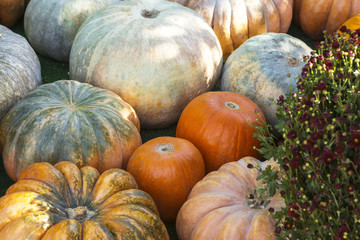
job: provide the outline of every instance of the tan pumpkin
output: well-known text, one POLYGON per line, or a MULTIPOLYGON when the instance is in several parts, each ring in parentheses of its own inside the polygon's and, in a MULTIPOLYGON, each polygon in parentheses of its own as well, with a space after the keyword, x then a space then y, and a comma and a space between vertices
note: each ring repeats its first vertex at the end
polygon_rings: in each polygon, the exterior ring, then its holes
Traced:
POLYGON ((254 165, 257 164, 263 169, 270 165, 275 168, 279 167, 271 160, 263 162, 251 157, 245 157, 236 162, 227 163, 218 170, 210 173, 194 186, 186 202, 181 208, 177 217, 176 224, 177 233, 180 240, 201 240, 205 239, 218 240, 222 239, 231 240, 262 240, 275 239, 275 232, 274 221, 268 213, 267 209, 272 208, 276 211, 285 206, 281 197, 277 194, 263 203, 247 198, 248 195, 253 193, 256 186, 261 183, 255 179, 259 176, 259 172, 256 168, 250 169, 246 166, 250 163, 254 165))
POLYGON ((177 2, 198 12, 213 28, 221 44, 224 56, 224 60, 238 47, 249 38, 253 36, 268 32, 287 32, 291 23, 293 10, 293 0, 170 0, 176 2, 177 2))
POLYGON ((18 181, 7 190, 6 195, 0 198, 0 233, 1 239, 62 240, 66 239, 77 240, 87 240, 142 239, 165 240, 170 239, 165 226, 159 217, 155 203, 148 194, 138 189, 134 178, 126 171, 119 169, 110 169, 101 174, 94 168, 89 166, 79 168, 72 162, 63 161, 53 165, 44 162, 32 164, 21 174, 18 181))
POLYGON ((259 152, 253 147, 259 147, 260 143, 258 139, 252 135, 257 131, 249 124, 256 125, 266 120, 263 113, 256 103, 245 96, 241 94, 229 92, 212 91, 203 94, 192 100, 185 108, 181 115, 176 128, 176 136, 188 140, 196 146, 200 151, 204 159, 205 163, 206 172, 214 171, 227 162, 235 161, 246 156, 260 157, 259 152))
POLYGON ((150 194, 156 203, 163 221, 168 222, 175 222, 177 214, 180 208, 186 200, 193 186, 205 176, 205 168, 203 159, 198 149, 190 142, 184 139, 172 137, 158 137, 147 142, 135 150, 130 159, 128 164, 127 171, 133 175, 138 184, 140 189, 150 194))
POLYGON ((323 38, 323 31, 325 30, 330 33, 336 31, 346 20, 355 15, 360 13, 360 0, 295 0, 294 11, 294 19, 295 23, 299 25, 306 35, 315 40, 319 40, 323 38))

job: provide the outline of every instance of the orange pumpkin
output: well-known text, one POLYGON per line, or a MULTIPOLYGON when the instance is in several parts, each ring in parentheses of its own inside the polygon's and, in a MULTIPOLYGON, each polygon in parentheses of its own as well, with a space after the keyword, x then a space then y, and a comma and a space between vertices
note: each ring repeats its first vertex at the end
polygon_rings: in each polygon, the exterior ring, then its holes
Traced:
POLYGON ((225 59, 238 47, 249 38, 253 36, 268 32, 281 32, 286 33, 288 30, 292 19, 293 9, 293 0, 231 0, 172 0, 170 1, 177 2, 198 12, 208 23, 212 27, 220 42, 225 59))
POLYGON ((286 206, 278 193, 263 202, 248 198, 247 196, 254 193, 254 189, 261 183, 255 179, 261 174, 256 168, 251 169, 247 168, 247 164, 258 164, 260 168, 264 169, 270 164, 275 170, 278 166, 275 162, 271 160, 263 162, 251 157, 246 157, 238 161, 225 164, 218 170, 210 173, 194 186, 187 200, 180 210, 176 220, 176 227, 178 236, 180 240, 201 240, 205 239, 218 240, 222 239, 231 240, 264 240, 275 239, 274 228, 275 222, 267 212, 270 207, 277 211, 286 206))
POLYGON ((345 26, 352 31, 354 31, 358 29, 360 29, 360 14, 358 14, 348 19, 342 24, 341 24, 339 28, 342 28, 340 27, 345 26))
POLYGON ((241 94, 228 92, 207 92, 194 99, 186 106, 179 119, 176 131, 176 136, 190 141, 199 149, 204 159, 205 163, 206 172, 217 170, 220 166, 228 162, 235 161, 246 156, 260 157, 259 152, 253 147, 259 147, 259 140, 252 135, 257 131, 249 124, 255 125, 265 121, 264 115, 260 108, 255 103, 245 96, 241 94))
POLYGON ((18 22, 19 19, 23 16, 25 8, 30 0, 1 0, 0 3, 0 24, 5 26, 7 27, 11 27, 18 22))
POLYGON ((299 25, 306 35, 315 40, 319 40, 323 38, 323 31, 325 30, 330 33, 336 31, 346 20, 355 15, 360 13, 360 0, 295 0, 294 11, 294 20, 297 25, 299 25))
POLYGON ((166 222, 174 222, 180 208, 185 201, 193 186, 205 176, 205 168, 202 156, 198 149, 191 143, 187 140, 173 137, 158 137, 145 143, 135 150, 128 163, 127 171, 133 175, 141 189, 150 194, 154 200, 159 210, 162 220, 166 222))
POLYGON ((20 175, 19 180, 8 189, 5 196, 0 199, 0 233, 1 239, 27 239, 60 240, 64 239, 79 240, 85 240, 142 239, 167 240, 169 237, 165 226, 159 217, 156 205, 148 194, 138 189, 134 178, 126 171, 119 169, 110 169, 101 174, 94 168, 89 166, 79 168, 72 162, 63 161, 53 165, 45 162, 32 164, 20 175))

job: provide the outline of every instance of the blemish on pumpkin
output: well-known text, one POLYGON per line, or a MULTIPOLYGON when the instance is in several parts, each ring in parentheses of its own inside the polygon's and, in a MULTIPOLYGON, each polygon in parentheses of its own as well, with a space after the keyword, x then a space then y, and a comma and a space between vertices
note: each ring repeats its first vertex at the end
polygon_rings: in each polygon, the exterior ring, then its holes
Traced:
POLYGON ((141 15, 145 18, 153 18, 157 17, 160 12, 159 11, 154 9, 152 10, 148 10, 144 9, 143 11, 142 9, 141 15))
POLYGON ((289 66, 294 67, 298 67, 300 64, 298 60, 296 58, 292 57, 287 57, 286 59, 289 65, 289 66))
POLYGON ((157 107, 161 108, 160 107, 162 106, 161 102, 157 102, 156 106, 157 104, 157 107))

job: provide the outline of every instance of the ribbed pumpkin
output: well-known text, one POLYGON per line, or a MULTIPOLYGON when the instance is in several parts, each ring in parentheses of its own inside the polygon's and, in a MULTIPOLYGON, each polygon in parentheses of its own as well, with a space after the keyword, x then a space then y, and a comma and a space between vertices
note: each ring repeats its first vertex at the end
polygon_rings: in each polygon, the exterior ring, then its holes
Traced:
POLYGON ((0 100, 0 121, 13 105, 23 97, 27 93, 34 89, 42 83, 41 76, 41 69, 38 57, 25 38, 13 32, 4 26, 0 25, 0 100))
POLYGON ((126 170, 133 175, 138 184, 140 189, 150 194, 154 200, 159 210, 161 219, 166 222, 175 222, 177 214, 180 208, 186 200, 193 186, 205 176, 205 168, 203 159, 198 149, 191 143, 187 140, 173 137, 158 137, 145 143, 134 151, 130 159, 126 170))
POLYGON ((360 0, 302 0, 295 0, 294 11, 294 21, 299 25, 306 35, 313 39, 318 40, 323 39, 323 31, 325 30, 330 33, 336 31, 345 21, 351 17, 360 13, 360 0))
POLYGON ((37 52, 44 56, 49 57, 58 61, 68 62, 71 48, 73 41, 78 30, 82 23, 91 15, 97 11, 113 3, 119 2, 120 0, 47 0, 32 0, 26 9, 24 17, 24 28, 26 36, 30 43, 37 52))
POLYGON ((263 162, 251 157, 246 157, 238 161, 225 164, 218 171, 214 171, 210 173, 194 186, 187 200, 181 208, 177 217, 176 224, 177 233, 180 240, 200 240, 207 239, 218 240, 222 239, 231 240, 262 240, 275 239, 274 228, 275 222, 267 212, 270 207, 277 211, 286 206, 278 193, 271 198, 262 203, 256 199, 249 199, 248 195, 254 193, 254 189, 261 183, 255 179, 261 174, 256 168, 251 169, 247 168, 247 164, 258 164, 263 170, 269 165, 275 168, 278 166, 271 160, 263 162))
POLYGON ((162 128, 176 123, 184 107, 194 98, 204 92, 211 90, 216 84, 220 76, 222 64, 222 54, 220 44, 213 31, 203 19, 194 11, 175 3, 162 0, 130 0, 111 5, 95 14, 84 22, 75 38, 70 57, 70 78, 83 82, 87 82, 99 87, 111 90, 118 94, 134 108, 138 115, 143 128, 162 128))
POLYGON ((18 22, 21 17, 23 16, 26 6, 30 0, 1 0, 0 3, 0 24, 5 26, 7 27, 11 27, 18 22))
POLYGON ((157 208, 151 197, 143 191, 137 189, 137 185, 133 177, 126 171, 119 169, 110 169, 101 174, 94 168, 89 166, 78 168, 74 163, 63 161, 53 165, 44 162, 32 164, 21 174, 18 181, 7 190, 6 195, 0 198, 0 233, 1 239, 14 239, 71 240, 104 240, 125 239, 130 240, 141 239, 166 240, 170 238, 163 223, 159 218, 157 208))
POLYGON ((293 10, 293 0, 209 0, 170 0, 176 2, 177 2, 194 10, 202 16, 214 30, 221 43, 225 59, 237 48, 248 39, 256 35, 268 32, 287 32, 291 23, 293 10))
POLYGON ((176 130, 176 137, 187 139, 199 149, 204 159, 207 173, 216 170, 225 163, 238 160, 239 158, 247 156, 260 157, 259 152, 253 147, 259 147, 259 140, 252 135, 257 131, 250 125, 258 125, 266 120, 261 110, 253 101, 241 94, 226 92, 207 92, 197 97, 188 104, 182 113, 178 122, 176 130))
POLYGON ((283 33, 266 33, 254 37, 248 40, 233 53, 226 61, 223 70, 220 86, 221 90, 243 94, 252 100, 261 108, 265 115, 267 122, 273 126, 279 122, 276 116, 276 102, 280 95, 284 95, 289 92, 289 87, 296 89, 297 78, 302 74, 302 68, 305 64, 303 57, 310 54, 312 49, 299 39, 283 33))
POLYGON ((63 80, 48 84, 44 84, 25 96, 25 98, 18 102, 4 118, 0 125, 0 150, 3 150, 3 158, 5 169, 11 179, 16 180, 26 167, 35 162, 46 162, 55 163, 61 160, 75 162, 79 167, 89 165, 96 168, 101 172, 111 168, 125 168, 132 153, 141 143, 139 120, 134 110, 116 94, 107 90, 101 89, 85 83, 80 83, 76 81, 63 80))

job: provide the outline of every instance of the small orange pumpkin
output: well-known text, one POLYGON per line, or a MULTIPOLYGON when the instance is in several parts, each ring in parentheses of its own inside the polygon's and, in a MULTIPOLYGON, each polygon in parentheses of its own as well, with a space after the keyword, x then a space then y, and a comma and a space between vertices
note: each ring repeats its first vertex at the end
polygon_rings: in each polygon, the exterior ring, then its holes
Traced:
POLYGON ((0 199, 0 239, 29 239, 58 240, 62 239, 83 240, 143 239, 168 240, 169 238, 166 228, 159 216, 155 203, 148 194, 138 189, 134 178, 127 172, 121 169, 110 169, 101 174, 94 168, 89 166, 78 168, 73 162, 63 161, 54 165, 44 162, 31 164, 20 176, 19 180, 8 189, 5 196, 0 199))
POLYGON ((150 194, 154 200, 159 210, 162 220, 166 222, 174 222, 180 208, 185 201, 193 186, 205 176, 205 168, 203 159, 198 149, 191 143, 187 140, 173 137, 158 137, 145 143, 135 150, 128 162, 127 171, 133 175, 137 182, 140 189, 150 194))
POLYGON ((229 92, 221 92, 217 91, 204 93, 191 101, 185 108, 179 119, 176 131, 176 136, 190 141, 199 149, 204 159, 207 173, 216 170, 222 165, 228 162, 235 161, 246 156, 260 157, 259 152, 253 147, 259 147, 259 140, 252 135, 257 131, 249 124, 255 125, 262 121, 266 121, 264 115, 260 108, 255 103, 245 96, 241 94, 229 92))
POLYGON ((224 164, 218 171, 214 171, 210 173, 194 186, 187 200, 181 208, 176 220, 176 227, 178 236, 180 240, 203 240, 207 239, 216 240, 224 239, 229 240, 264 240, 275 239, 275 222, 267 211, 270 207, 277 211, 286 206, 285 205, 282 198, 277 194, 263 202, 256 199, 249 199, 247 196, 254 193, 254 189, 262 182, 256 180, 260 173, 257 169, 250 169, 246 167, 249 163, 253 165, 258 164, 260 168, 264 169, 270 164, 274 170, 279 166, 272 160, 263 162, 251 157, 246 157, 236 162, 224 164))
POLYGON ((348 19, 342 24, 340 25, 339 30, 342 26, 346 26, 346 28, 351 30, 352 31, 356 31, 354 30, 360 29, 360 14, 358 14, 348 19))

